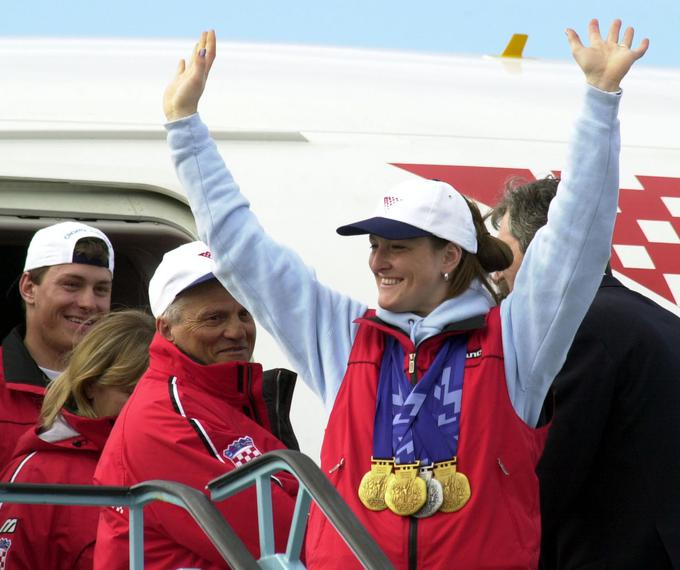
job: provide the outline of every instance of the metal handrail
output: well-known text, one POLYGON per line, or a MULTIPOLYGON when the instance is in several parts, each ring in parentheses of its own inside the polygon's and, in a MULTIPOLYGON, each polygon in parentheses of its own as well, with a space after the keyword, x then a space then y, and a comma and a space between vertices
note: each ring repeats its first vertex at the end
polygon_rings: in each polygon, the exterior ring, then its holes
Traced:
POLYGON ((130 570, 143 570, 143 507, 150 502, 158 500, 184 508, 192 517, 207 536, 223 558, 232 568, 259 569, 259 565, 216 507, 202 492, 181 483, 157 480, 152 480, 129 487, 97 486, 53 484, 0 483, 0 503, 7 502, 29 504, 85 505, 98 506, 122 506, 130 508, 130 570))
POLYGON ((207 486, 214 501, 222 501, 256 483, 260 536, 261 565, 268 568, 301 567, 300 556, 310 502, 314 501, 343 539, 363 566, 367 568, 385 569, 392 568, 392 564, 375 542, 362 524, 327 478, 310 458, 300 452, 289 450, 278 450, 269 452, 210 482, 207 486), (274 547, 273 517, 271 495, 271 476, 280 471, 289 472, 297 478, 300 484, 292 524, 285 555, 276 555, 274 547))

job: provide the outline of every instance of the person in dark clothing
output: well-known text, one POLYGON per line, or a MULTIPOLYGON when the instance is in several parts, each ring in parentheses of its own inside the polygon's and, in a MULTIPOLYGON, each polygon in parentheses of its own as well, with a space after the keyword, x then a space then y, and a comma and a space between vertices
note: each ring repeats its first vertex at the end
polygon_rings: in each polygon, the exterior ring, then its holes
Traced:
POLYGON ((66 357, 95 321, 97 316, 109 312, 114 264, 114 253, 110 241, 101 231, 78 222, 64 222, 38 230, 29 244, 23 272, 19 281, 19 289, 25 308, 25 324, 15 328, 3 339, 0 351, 0 470, 6 467, 19 437, 37 422, 46 385, 64 369, 66 357))
MULTIPOLYGON (((540 482, 542 525, 541 567, 549 570, 565 568, 667 569, 680 567, 680 390, 680 318, 645 297, 629 289, 607 272, 592 304, 577 333, 562 370, 556 378, 543 410, 547 414, 551 407, 553 416, 544 453, 537 469, 540 482)), ((495 275, 499 287, 510 294, 524 252, 535 235, 546 223, 550 204, 560 180, 549 178, 526 184, 510 183, 502 200, 490 215, 494 226, 515 253, 514 266, 495 275)))

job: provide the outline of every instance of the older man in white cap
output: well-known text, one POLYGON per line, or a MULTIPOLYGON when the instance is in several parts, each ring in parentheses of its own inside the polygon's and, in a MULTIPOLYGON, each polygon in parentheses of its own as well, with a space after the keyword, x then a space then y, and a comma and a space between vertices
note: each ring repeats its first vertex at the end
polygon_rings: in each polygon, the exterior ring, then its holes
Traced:
MULTIPOLYGON (((150 283, 149 296, 152 311, 157 320, 157 333, 150 347, 150 365, 118 419, 105 448, 95 474, 95 482, 104 485, 130 485, 149 479, 172 479, 202 490, 210 480, 239 466, 268 451, 285 448, 280 427, 288 419, 274 413, 275 409, 288 410, 293 383, 279 405, 267 406, 262 367, 251 361, 256 335, 256 324, 249 312, 235 300, 214 276, 214 265, 207 245, 193 241, 165 254, 150 283)), ((172 506, 157 504, 145 510, 145 568, 227 568, 222 558, 186 513, 172 506)), ((110 507, 101 512, 95 555, 95 568, 110 570, 128 568, 128 513, 110 507)), ((253 489, 220 503, 218 507, 255 556, 259 554, 258 526, 253 489)), ((272 487, 277 547, 283 551, 291 519, 297 486, 294 480, 283 476, 272 487)), ((291 378, 279 371, 276 386, 283 395, 291 378)))
POLYGON ((24 269, 19 281, 19 289, 25 308, 25 324, 15 328, 3 339, 0 353, 0 468, 6 464, 20 435, 35 424, 41 407, 44 391, 49 381, 57 376, 65 366, 65 358, 99 315, 109 311, 114 264, 114 253, 109 238, 100 230, 78 222, 62 222, 37 231, 29 244, 24 269))

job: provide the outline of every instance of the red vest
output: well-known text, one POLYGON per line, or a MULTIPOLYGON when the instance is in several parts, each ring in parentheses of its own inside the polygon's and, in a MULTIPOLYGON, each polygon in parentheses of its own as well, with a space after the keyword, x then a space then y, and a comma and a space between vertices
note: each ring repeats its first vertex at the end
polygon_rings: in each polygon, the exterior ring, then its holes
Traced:
MULTIPOLYGON (((398 516, 387 510, 373 513, 360 503, 357 492, 361 478, 370 468, 377 387, 386 333, 398 338, 405 351, 404 372, 408 373, 409 355, 417 351, 407 335, 373 320, 362 318, 344 378, 329 419, 321 454, 321 467, 339 492, 397 568, 425 568, 488 569, 536 568, 538 564, 540 529, 538 482, 534 470, 545 441, 545 430, 532 430, 516 415, 509 398, 505 377, 499 309, 495 308, 488 313, 485 327, 469 331, 463 390, 457 469, 469 478, 472 495, 468 503, 458 512, 437 514, 425 519, 398 516)), ((308 568, 361 568, 346 545, 321 513, 313 506, 306 543, 308 568)), ((418 348, 416 359, 417 376, 421 379, 447 336, 461 333, 452 331, 426 339, 418 348)))

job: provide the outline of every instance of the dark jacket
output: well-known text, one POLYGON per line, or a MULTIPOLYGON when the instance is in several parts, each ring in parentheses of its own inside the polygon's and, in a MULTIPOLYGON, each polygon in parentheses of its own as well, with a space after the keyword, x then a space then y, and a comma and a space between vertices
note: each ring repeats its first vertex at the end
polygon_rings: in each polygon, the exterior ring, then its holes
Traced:
POLYGON ((33 360, 23 342, 23 328, 17 327, 4 338, 0 350, 0 434, 0 472, 4 469, 12 457, 14 449, 20 436, 35 425, 41 408, 45 389, 48 379, 33 360))
POLYGON ((645 297, 626 288, 613 277, 606 276, 577 334, 564 366, 553 385, 555 412, 544 453, 537 471, 540 478, 543 526, 541 564, 544 569, 609 568, 618 570, 680 568, 680 319, 645 297))

